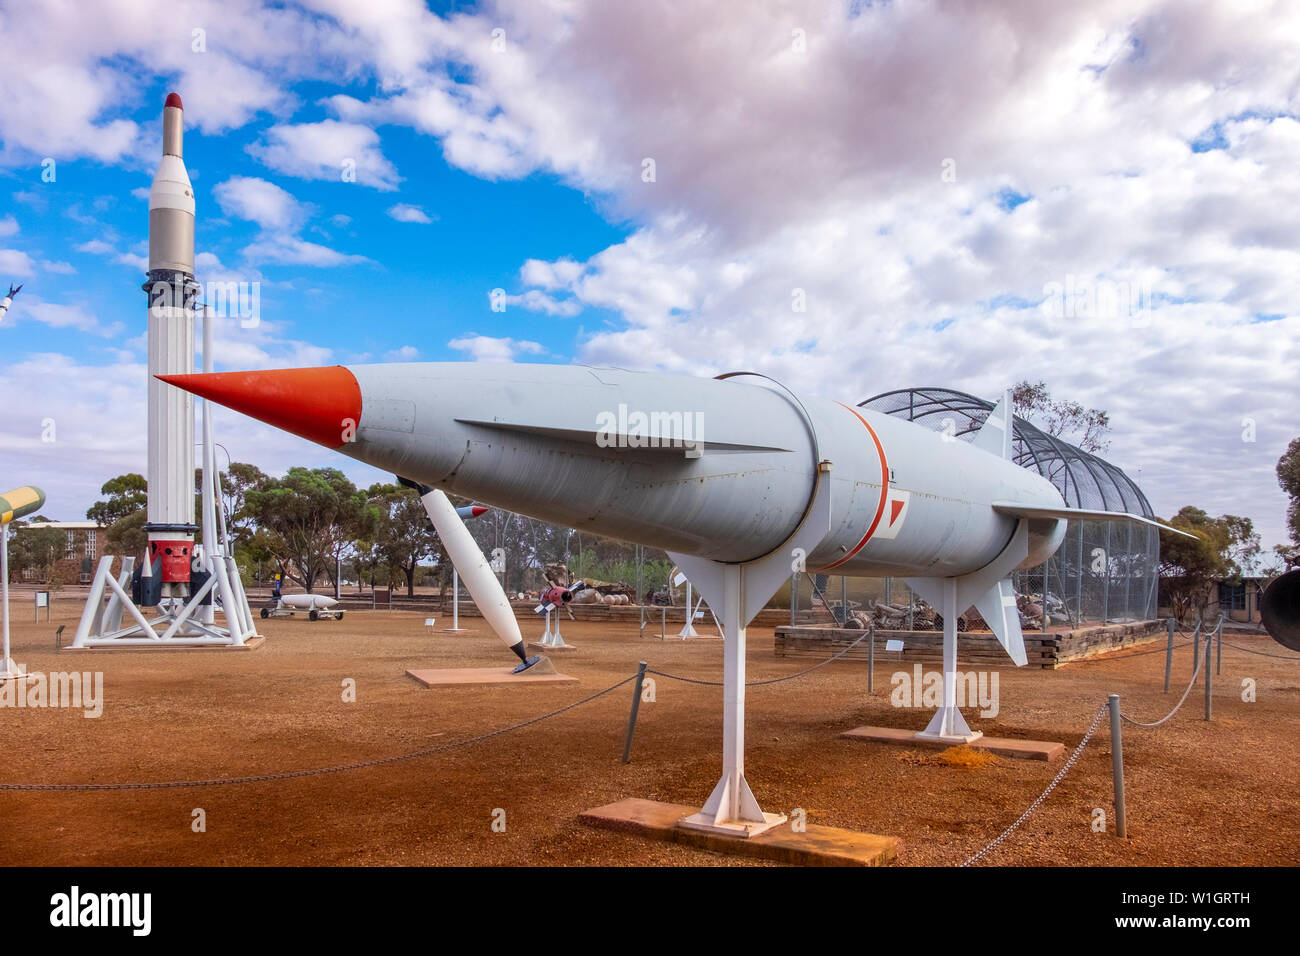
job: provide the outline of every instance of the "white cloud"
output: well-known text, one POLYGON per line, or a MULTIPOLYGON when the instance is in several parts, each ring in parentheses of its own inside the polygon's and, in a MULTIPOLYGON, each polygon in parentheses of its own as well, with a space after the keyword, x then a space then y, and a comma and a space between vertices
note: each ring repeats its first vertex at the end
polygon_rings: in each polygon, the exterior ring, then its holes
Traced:
POLYGON ((249 145, 247 151, 268 167, 295 177, 345 183, 354 182, 383 191, 395 190, 402 179, 380 150, 378 134, 368 126, 331 120, 315 123, 274 125, 266 133, 267 142, 249 145))
POLYGON ((411 362, 418 358, 419 354, 419 350, 415 347, 410 345, 405 345, 393 350, 386 352, 384 356, 384 361, 389 362, 411 362))
POLYGON ((19 230, 19 226, 16 219, 11 215, 0 220, 0 237, 7 237, 16 234, 19 230))
POLYGON ((242 251, 249 262, 333 267, 370 262, 365 256, 346 254, 306 240, 297 234, 312 213, 311 207, 302 203, 281 187, 260 178, 236 176, 219 184, 213 190, 223 213, 256 222, 261 228, 259 236, 242 251))
POLYGON ((399 222, 425 224, 429 224, 433 221, 420 206, 402 203, 390 207, 387 211, 388 216, 399 222))
POLYGON ((307 218, 308 210, 291 194, 277 185, 256 177, 235 176, 215 186, 213 193, 223 213, 254 222, 265 229, 278 230, 297 230, 307 218))
POLYGON ((33 275, 35 270, 34 264, 30 256, 22 250, 0 248, 0 274, 5 274, 17 277, 27 277, 33 275))
POLYGON ((447 342, 449 347, 467 354, 475 361, 492 362, 512 362, 517 354, 540 355, 545 354, 545 348, 536 342, 503 337, 491 337, 471 332, 447 342))

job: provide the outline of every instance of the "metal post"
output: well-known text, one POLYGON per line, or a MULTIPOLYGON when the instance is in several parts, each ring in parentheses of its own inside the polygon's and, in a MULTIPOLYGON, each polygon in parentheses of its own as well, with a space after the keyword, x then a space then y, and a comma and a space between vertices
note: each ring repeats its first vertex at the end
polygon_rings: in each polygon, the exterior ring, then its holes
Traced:
POLYGON ((1168 694, 1170 687, 1171 672, 1174 646, 1175 622, 1174 618, 1170 617, 1167 621, 1167 641, 1165 675, 1164 684, 1164 692, 1168 694))
POLYGON ((661 606, 661 641, 666 640, 666 606, 661 606))
POLYGON ((458 572, 453 564, 453 630, 459 630, 458 611, 459 613, 459 583, 458 572))
POLYGON ((874 622, 869 627, 869 634, 868 657, 869 664, 868 683, 868 693, 871 694, 874 690, 874 622))
POLYGON ((1216 631, 1216 673, 1221 674, 1222 654, 1222 638, 1224 618, 1222 613, 1219 618, 1218 625, 1216 631))
POLYGON ((10 638, 8 577, 9 577, 7 552, 9 527, 7 523, 2 523, 0 527, 0 613, 3 617, 3 649, 0 653, 0 674, 7 674, 10 667, 10 638))
POLYGON ((1206 656, 1205 703, 1205 720, 1210 722, 1212 714, 1212 670, 1209 666, 1214 635, 1207 631, 1206 638, 1206 648, 1205 652, 1206 656))
POLYGON ((1116 835, 1121 838, 1126 838, 1126 814, 1123 769, 1123 761, 1120 716, 1120 695, 1111 694, 1109 698, 1109 713, 1114 790, 1114 799, 1116 814, 1116 835))
POLYGON ((647 661, 640 661, 637 675, 634 684, 633 697, 622 760, 625 765, 630 762, 630 751, 641 698, 645 673, 647 665, 647 661))
POLYGON ((1203 622, 1198 621, 1193 636, 1194 653, 1193 666, 1193 672, 1195 673, 1199 665, 1200 659, 1200 646, 1201 624, 1203 622))
POLYGON ((793 627, 796 623, 796 615, 798 607, 799 592, 798 587, 799 576, 798 572, 793 572, 791 576, 790 589, 790 623, 793 627))
POLYGON ((1047 599, 1049 575, 1049 562, 1045 561, 1043 568, 1042 595, 1041 608, 1041 632, 1046 635, 1048 628, 1048 604, 1047 599))

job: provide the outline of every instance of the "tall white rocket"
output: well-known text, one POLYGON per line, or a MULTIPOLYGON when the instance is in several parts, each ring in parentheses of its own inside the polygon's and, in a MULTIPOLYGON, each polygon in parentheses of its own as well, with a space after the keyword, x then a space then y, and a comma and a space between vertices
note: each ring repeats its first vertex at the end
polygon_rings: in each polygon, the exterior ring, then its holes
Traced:
POLYGON ((164 595, 181 596, 187 591, 194 538, 194 398, 157 380, 156 374, 192 373, 194 349, 194 303, 197 290, 194 273, 195 204, 193 190, 183 159, 183 108, 180 96, 174 92, 167 96, 163 112, 163 155, 152 182, 149 198, 149 272, 144 288, 148 295, 148 497, 146 529, 150 544, 147 560, 151 574, 159 564, 164 595))

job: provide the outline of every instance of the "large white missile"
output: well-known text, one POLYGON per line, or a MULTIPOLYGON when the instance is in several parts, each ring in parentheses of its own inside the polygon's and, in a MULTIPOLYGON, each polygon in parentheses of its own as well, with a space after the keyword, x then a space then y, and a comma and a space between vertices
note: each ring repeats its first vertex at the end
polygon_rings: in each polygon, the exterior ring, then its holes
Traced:
POLYGON ((745 627, 794 569, 858 576, 901 576, 944 616, 944 703, 921 736, 952 741, 976 739, 955 705, 957 614, 974 604, 1017 665, 1026 659, 1010 575, 1015 569, 1040 565, 1061 546, 1068 519, 1148 518, 1069 508, 1051 482, 1011 461, 1012 420, 1008 393, 969 444, 879 412, 796 396, 764 376, 699 378, 579 366, 429 363, 317 368, 162 377, 167 382, 383 469, 430 486, 555 523, 665 549, 707 598, 725 631, 723 776, 702 811, 683 825, 755 834, 785 818, 761 812, 743 774, 745 627))
MULTIPOLYGON (((195 200, 183 157, 183 107, 179 94, 169 93, 163 111, 162 156, 149 192, 149 270, 144 289, 148 295, 148 360, 151 375, 187 374, 193 371, 195 278, 194 272, 195 200)), ((160 578, 162 596, 183 597, 188 594, 194 534, 194 417, 192 396, 167 387, 151 376, 148 386, 147 534, 149 541, 148 565, 151 573, 160 578)))

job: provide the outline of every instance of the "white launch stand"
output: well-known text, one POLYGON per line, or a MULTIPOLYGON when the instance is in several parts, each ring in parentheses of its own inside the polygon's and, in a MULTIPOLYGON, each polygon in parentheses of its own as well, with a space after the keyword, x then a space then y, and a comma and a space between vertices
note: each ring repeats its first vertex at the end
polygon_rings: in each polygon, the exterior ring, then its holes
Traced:
POLYGON ((693 556, 669 552, 669 556, 694 580, 712 608, 722 609, 721 623, 724 633, 723 775, 700 812, 679 822, 684 827, 745 837, 753 836, 786 822, 785 814, 763 813, 746 780, 744 770, 744 724, 746 627, 790 574, 794 553, 810 554, 830 531, 830 462, 820 462, 813 502, 804 520, 785 544, 756 560, 742 564, 725 564, 693 556))
MULTIPOLYGON (((147 619, 128 593, 135 558, 124 557, 122 572, 116 580, 111 574, 112 555, 101 557, 71 648, 78 649, 101 647, 128 647, 245 646, 250 638, 259 638, 226 531, 223 512, 218 523, 215 501, 220 494, 212 432, 212 402, 203 400, 202 528, 204 545, 195 547, 192 568, 208 572, 208 580, 185 600, 163 597, 158 604, 159 616, 147 619), (219 601, 227 621, 224 627, 215 623, 214 610, 219 601), (121 623, 124 611, 132 621, 124 628, 121 623), (108 604, 103 603, 106 590, 111 595, 108 604), (207 604, 201 603, 209 593, 213 599, 207 604)), ((212 372, 212 315, 206 314, 203 325, 203 371, 212 372)), ((147 556, 142 571, 148 575, 151 570, 147 556)))
MULTIPOLYGON (((915 735, 919 739, 955 743, 969 743, 983 736, 982 732, 971 730, 956 705, 956 688, 958 611, 976 605, 986 620, 993 620, 993 615, 1015 613, 1015 599, 1007 576, 1028 556, 1028 520, 1021 519, 1007 545, 991 563, 971 574, 940 579, 926 578, 908 578, 907 584, 940 612, 944 622, 942 704, 924 730, 915 735), (1000 606, 994 608, 984 604, 984 598, 994 593, 1000 606)), ((1018 618, 1015 622, 1016 633, 1020 634, 1018 618)))
POLYGON ((3 647, 0 656, 0 681, 15 680, 26 680, 28 675, 12 660, 10 646, 9 596, 8 591, 8 523, 0 523, 0 592, 0 612, 3 616, 2 626, 3 636, 3 647))
POLYGON ((453 620, 451 628, 444 629, 446 632, 455 633, 463 632, 468 629, 460 627, 459 622, 459 574, 453 563, 452 583, 453 585, 453 620))
POLYGON ((686 586, 686 621, 678 636, 683 639, 699 637, 693 626, 693 621, 696 609, 694 605, 693 596, 693 588, 692 583, 688 577, 685 582, 686 586))
POLYGON ((574 645, 568 644, 561 634, 559 607, 552 611, 547 610, 545 630, 541 639, 535 642, 531 642, 529 646, 546 650, 565 650, 576 649, 574 645), (554 614, 554 628, 552 631, 552 614, 554 614))

